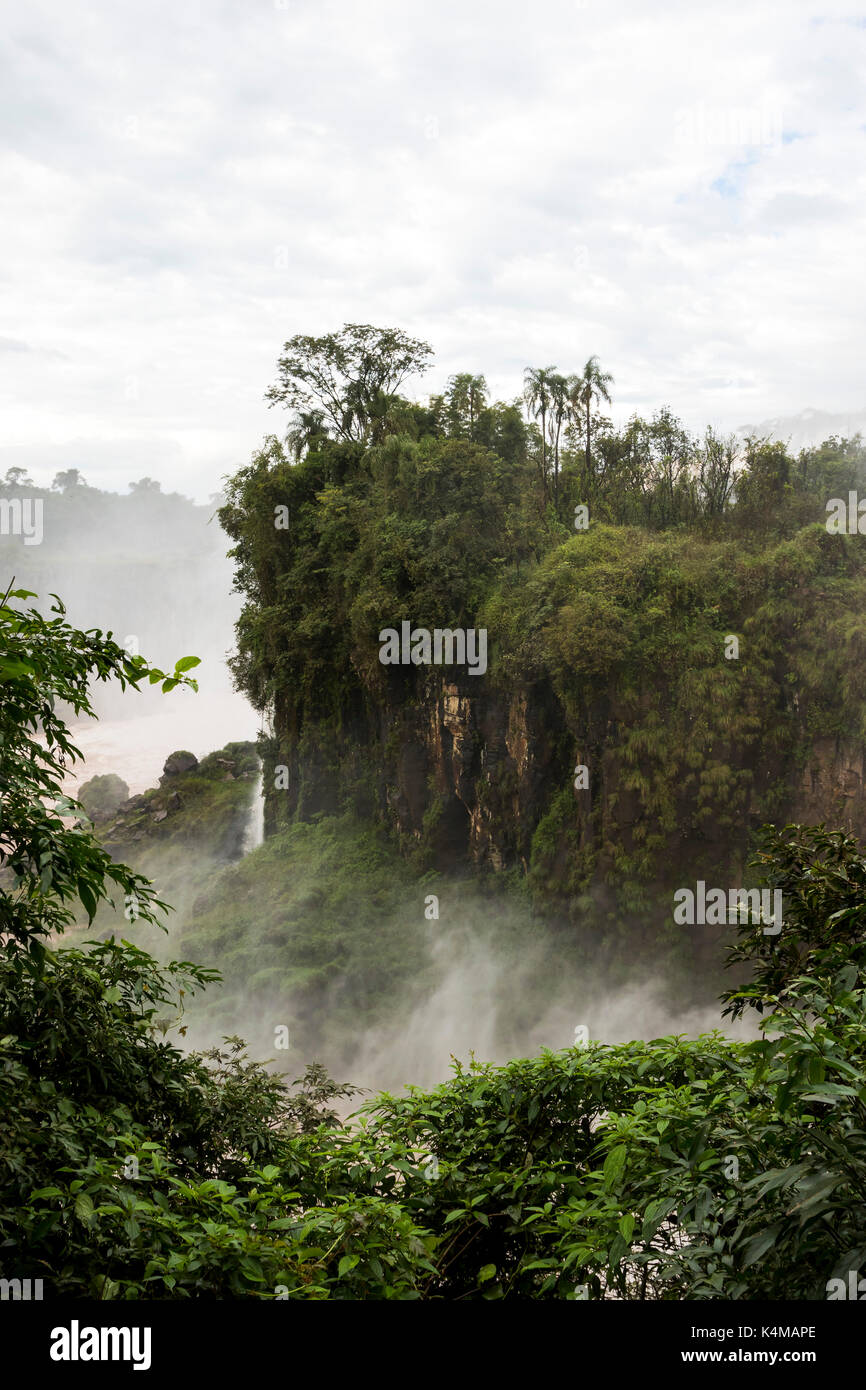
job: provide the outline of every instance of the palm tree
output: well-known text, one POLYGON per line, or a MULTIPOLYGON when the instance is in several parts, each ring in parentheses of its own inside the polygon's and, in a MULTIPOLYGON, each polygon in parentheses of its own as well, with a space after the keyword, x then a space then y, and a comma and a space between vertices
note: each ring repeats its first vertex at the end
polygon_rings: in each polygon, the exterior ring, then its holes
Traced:
POLYGON ((553 400, 553 380, 557 374, 554 366, 546 368, 526 368, 524 375, 524 398, 528 414, 536 419, 541 418, 541 432, 542 454, 541 467, 545 498, 547 494, 546 436, 547 419, 553 400))
POLYGON ((307 411, 297 411, 286 435, 287 442, 296 462, 300 461, 307 451, 311 449, 316 441, 326 435, 325 413, 317 408, 307 411))
POLYGON ((550 407, 550 427, 551 442, 554 452, 554 510, 558 515, 559 448, 560 433, 564 421, 567 417, 569 405, 569 379, 555 372, 549 377, 550 407))
POLYGON ((582 413, 585 431, 585 484, 588 484, 591 474, 590 440, 591 436, 591 412, 593 400, 599 405, 603 399, 607 404, 612 403, 608 388, 615 382, 613 376, 609 373, 601 371, 598 357, 594 354, 587 361, 580 377, 572 378, 570 397, 576 416, 582 413))

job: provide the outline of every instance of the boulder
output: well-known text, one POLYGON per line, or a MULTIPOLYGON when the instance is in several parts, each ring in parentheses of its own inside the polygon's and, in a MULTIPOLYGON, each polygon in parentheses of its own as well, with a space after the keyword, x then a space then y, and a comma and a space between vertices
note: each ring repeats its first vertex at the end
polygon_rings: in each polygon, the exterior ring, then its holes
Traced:
POLYGON ((191 753, 185 750, 173 752, 166 760, 163 770, 164 776, 169 777, 192 771, 198 767, 198 759, 191 753))
POLYGON ((129 786, 116 774, 96 775, 81 785, 78 792, 78 799, 84 807, 90 819, 95 823, 104 822, 112 818, 129 798, 129 786))

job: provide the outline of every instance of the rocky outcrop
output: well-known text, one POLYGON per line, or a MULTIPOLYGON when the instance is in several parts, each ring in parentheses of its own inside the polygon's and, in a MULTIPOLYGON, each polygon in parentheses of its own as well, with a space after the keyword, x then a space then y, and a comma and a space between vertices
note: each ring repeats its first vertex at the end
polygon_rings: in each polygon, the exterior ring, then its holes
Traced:
POLYGON ((163 775, 160 779, 161 782, 170 777, 174 777, 195 770, 198 766, 198 760, 191 752, 181 750, 173 753, 166 759, 163 770, 163 775))
POLYGON ((167 757, 158 786, 126 800, 100 828, 100 838, 115 858, 135 860, 130 845, 140 849, 175 846, 185 852, 199 848, 224 863, 239 858, 250 808, 251 786, 258 773, 258 755, 252 743, 234 743, 199 760, 191 752, 176 752, 167 757))

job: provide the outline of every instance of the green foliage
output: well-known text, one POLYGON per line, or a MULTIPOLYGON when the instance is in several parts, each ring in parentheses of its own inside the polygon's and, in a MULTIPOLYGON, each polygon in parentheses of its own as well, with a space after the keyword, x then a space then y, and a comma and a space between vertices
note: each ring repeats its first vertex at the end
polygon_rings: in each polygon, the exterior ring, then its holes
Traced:
POLYGON ((472 625, 474 613, 511 554, 525 561, 532 553, 541 531, 528 510, 522 489, 531 481, 528 464, 516 468, 482 445, 471 441, 392 436, 366 454, 364 469, 351 465, 345 445, 331 445, 294 466, 274 439, 230 482, 220 520, 234 541, 239 585, 249 597, 238 624, 239 654, 233 665, 236 677, 257 708, 278 703, 284 728, 299 729, 307 718, 339 720, 346 708, 359 707, 380 694, 384 677, 378 658, 378 632, 406 618, 431 625, 472 625), (275 507, 287 506, 291 519, 289 532, 274 528, 275 507))
POLYGON ((63 622, 59 601, 52 622, 10 605, 31 595, 13 590, 0 608, 4 644, 1 671, 6 697, 2 709, 3 841, 8 863, 0 904, 0 1111, 0 1273, 13 1279, 37 1270, 57 1294, 112 1298, 275 1293, 280 1280, 293 1296, 317 1298, 364 1289, 385 1297, 411 1297, 427 1248, 406 1217, 371 1200, 307 1212, 297 1193, 273 1183, 292 1143, 328 1130, 337 1120, 330 1102, 351 1096, 355 1088, 336 1085, 314 1064, 298 1082, 301 1095, 293 1097, 282 1078, 247 1060, 240 1039, 226 1038, 227 1048, 186 1056, 165 1039, 172 1026, 184 1035, 184 1000, 218 976, 188 962, 159 963, 130 942, 85 942, 86 948, 47 948, 39 938, 61 931, 74 917, 68 900, 76 895, 91 915, 115 885, 136 896, 144 922, 155 923, 160 902, 145 879, 109 859, 83 820, 70 831, 63 821, 77 804, 60 798, 59 778, 79 755, 55 706, 62 700, 77 713, 91 714, 87 680, 113 678, 134 686, 146 676, 168 687, 187 682, 188 657, 168 676, 125 652, 99 631, 81 633, 63 622))
POLYGON ((579 807, 562 808, 552 787, 539 820, 531 867, 546 898, 572 899, 601 873, 637 908, 640 883, 667 891, 697 862, 702 876, 739 874, 758 825, 783 813, 795 790, 792 772, 806 760, 818 734, 861 738, 865 709, 858 694, 864 674, 856 616, 866 604, 866 577, 855 538, 831 537, 818 525, 767 546, 707 538, 698 546, 691 535, 599 526, 564 543, 545 557, 525 583, 489 600, 480 618, 500 634, 490 661, 492 677, 502 688, 550 686, 581 759, 602 777, 606 795, 595 797, 582 830, 579 807), (565 811, 559 845, 548 843, 555 804, 565 811), (740 658, 725 660, 726 635, 739 634, 740 658), (566 844, 578 834, 593 848, 578 859, 566 844), (551 875, 537 857, 544 841, 544 862, 558 865, 551 875), (839 693, 847 689, 853 698, 840 704, 839 693))
MULTIPOLYGON (((583 1285, 591 1298, 662 1299, 825 1299, 830 1281, 866 1265, 864 1185, 866 1174, 866 995, 861 978, 862 926, 854 927, 850 911, 862 884, 864 859, 858 847, 841 836, 789 827, 769 835, 760 862, 788 890, 782 939, 809 973, 787 973, 784 994, 771 993, 776 977, 759 963, 755 981, 727 997, 736 1004, 759 1003, 771 1010, 760 1041, 734 1045, 715 1033, 690 1042, 674 1037, 607 1048, 596 1045, 499 1067, 472 1065, 432 1093, 382 1098, 368 1107, 375 1117, 362 1139, 369 1153, 393 1154, 395 1141, 403 1143, 401 1205, 436 1236, 437 1277, 426 1286, 427 1297, 494 1298, 573 1298, 583 1285)), ((752 928, 743 925, 737 959, 753 959, 758 945, 752 928)))
POLYGON ((111 901, 111 891, 137 896, 141 918, 152 922, 166 906, 145 879, 112 862, 79 822, 69 826, 65 822, 82 808, 63 794, 62 783, 70 764, 79 758, 58 707, 65 703, 77 716, 92 715, 89 683, 116 679, 122 687, 136 687, 145 679, 166 691, 182 684, 196 688, 196 682, 183 672, 198 661, 190 657, 170 675, 131 655, 98 630, 79 631, 63 621, 63 605, 58 598, 50 611, 57 616, 47 620, 34 608, 14 607, 34 594, 9 588, 0 603, 0 682, 4 694, 0 711, 0 785, 3 789, 0 834, 3 874, 0 884, 0 934, 7 956, 21 968, 21 946, 37 964, 41 955, 40 940, 74 921, 73 903, 79 900, 91 921, 101 901, 111 901))

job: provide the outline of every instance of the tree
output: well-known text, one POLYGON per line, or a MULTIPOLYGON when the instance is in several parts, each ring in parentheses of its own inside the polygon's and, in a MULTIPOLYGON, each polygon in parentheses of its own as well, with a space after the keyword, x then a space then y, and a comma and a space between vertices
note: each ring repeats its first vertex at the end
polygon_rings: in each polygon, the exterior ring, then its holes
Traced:
POLYGON ((304 455, 314 447, 317 441, 327 437, 325 418, 325 413, 320 409, 300 411, 296 414, 294 422, 287 432, 286 441, 296 462, 300 462, 304 455))
POLYGON ((87 485, 78 469, 73 468, 56 473, 51 485, 53 489, 66 493, 87 485))
POLYGON ((26 486, 34 486, 33 480, 29 476, 26 469, 18 467, 12 467, 7 470, 3 484, 3 486, 13 489, 26 486))
POLYGON ((584 486, 588 486, 591 476, 591 414, 593 402, 600 404, 602 400, 609 404, 612 400, 608 389, 614 381, 612 374, 601 371, 598 357, 594 354, 586 362, 582 375, 571 379, 570 397, 575 415, 583 417, 585 440, 585 473, 584 486))
POLYGON ((278 361, 279 381, 266 392, 266 400, 302 414, 320 412, 338 440, 376 443, 386 434, 389 410, 405 377, 426 371, 432 351, 429 345, 396 329, 379 329, 369 325, 346 324, 340 332, 317 337, 298 334, 287 342, 278 361))
POLYGON ((699 453, 698 464, 698 487, 704 514, 708 517, 720 517, 725 511, 734 486, 734 469, 738 456, 739 442, 734 434, 724 437, 717 435, 711 427, 706 429, 703 445, 699 453))
POLYGON ((100 901, 110 901, 113 889, 136 902, 137 916, 154 923, 165 906, 145 878, 118 864, 78 826, 69 827, 64 822, 81 808, 63 793, 63 781, 70 766, 82 756, 71 739, 60 711, 66 706, 78 716, 94 717, 89 693, 92 682, 115 679, 124 687, 161 681, 164 692, 182 684, 198 687, 184 672, 199 664, 198 657, 182 658, 172 676, 149 666, 97 630, 82 633, 64 622, 65 609, 58 599, 50 611, 57 616, 47 620, 36 610, 12 606, 34 596, 30 591, 9 589, 0 601, 0 783, 3 788, 3 816, 0 828, 0 862, 9 872, 0 883, 0 944, 25 948, 14 959, 39 961, 44 952, 40 940, 64 929, 75 917, 70 905, 77 897, 92 921, 100 901))
POLYGON ((692 518, 696 509, 693 478, 696 442, 679 420, 668 407, 662 407, 654 416, 646 430, 645 437, 649 452, 651 476, 653 484, 653 503, 656 521, 663 526, 692 518))
POLYGON ((792 475, 794 464, 783 443, 750 435, 745 442, 745 468, 737 475, 735 493, 736 500, 735 515, 744 527, 764 533, 780 529, 784 523, 785 513, 793 492, 792 475))
POLYGON ((454 437, 468 437, 470 441, 474 441, 476 436, 476 424, 481 411, 486 407, 487 393, 486 379, 482 376, 462 373, 453 375, 449 378, 446 396, 451 432, 454 437))
POLYGON ((545 368, 526 368, 524 375, 524 399, 528 413, 532 418, 541 420, 541 473, 545 498, 548 486, 546 449, 547 421, 553 402, 556 368, 552 366, 545 368))
POLYGON ((73 920, 76 897, 90 918, 116 888, 137 904, 134 919, 155 923, 164 908, 148 881, 106 855, 86 824, 65 825, 78 808, 60 789, 66 768, 80 757, 60 714, 64 707, 90 716, 89 682, 113 679, 134 688, 145 678, 166 690, 196 683, 185 674, 198 660, 186 656, 169 676, 127 653, 96 628, 82 633, 65 624, 59 599, 52 620, 18 606, 34 594, 11 589, 0 600, 0 784, 3 788, 0 884, 0 1277, 13 1281, 43 1274, 53 1295, 103 1298, 271 1295, 283 1276, 307 1298, 309 1269, 324 1235, 335 1252, 321 1280, 336 1286, 347 1272, 341 1249, 352 1233, 371 1225, 371 1258, 382 1254, 389 1271, 379 1279, 380 1296, 392 1296, 394 1256, 403 1268, 397 1279, 413 1297, 421 1271, 415 1249, 420 1231, 382 1202, 332 1200, 330 1211, 317 1211, 318 1196, 305 1196, 315 1234, 291 1237, 286 1230, 300 1194, 275 1180, 293 1142, 303 1155, 338 1124, 330 1102, 357 1094, 355 1087, 338 1085, 314 1062, 294 1084, 301 1093, 292 1097, 284 1078, 247 1059, 241 1039, 224 1038, 225 1048, 186 1054, 165 1038, 183 1015, 184 1000, 220 977, 187 961, 162 963, 126 940, 88 941, 73 949, 44 943, 73 920))
POLYGON ((495 452, 512 467, 522 466, 526 459, 528 439, 528 428, 524 418, 521 399, 517 399, 508 403, 496 402, 482 411, 476 423, 476 441, 495 452))
POLYGON ((149 477, 144 477, 136 481, 130 481, 129 486, 130 494, 141 494, 153 495, 161 493, 161 486, 160 482, 149 477))
POLYGON ((559 505, 559 448, 562 425, 567 418, 569 406, 568 388, 569 389, 568 379, 555 372, 550 379, 550 429, 554 460, 554 510, 558 515, 559 505))

